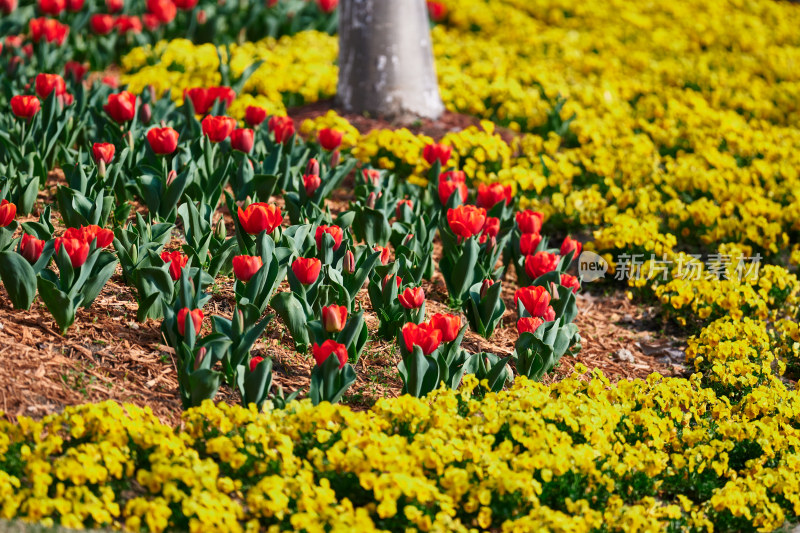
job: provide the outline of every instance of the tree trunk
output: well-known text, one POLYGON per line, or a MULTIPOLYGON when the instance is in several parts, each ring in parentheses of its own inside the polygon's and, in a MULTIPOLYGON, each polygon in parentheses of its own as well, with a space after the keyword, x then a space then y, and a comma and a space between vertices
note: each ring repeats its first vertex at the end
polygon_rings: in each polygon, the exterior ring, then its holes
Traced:
POLYGON ((426 0, 341 0, 339 8, 339 73, 337 97, 340 106, 347 112, 364 113, 400 120, 412 120, 416 118, 438 118, 444 109, 440 96, 434 65, 426 0))

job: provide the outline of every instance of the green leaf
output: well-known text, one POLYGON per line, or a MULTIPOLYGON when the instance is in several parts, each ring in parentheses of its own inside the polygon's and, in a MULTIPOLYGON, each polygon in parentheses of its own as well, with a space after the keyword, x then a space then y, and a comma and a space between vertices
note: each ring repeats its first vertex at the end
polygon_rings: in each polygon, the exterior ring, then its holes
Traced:
POLYGON ((36 295, 37 289, 37 279, 36 274, 33 268, 24 257, 15 252, 6 251, 0 253, 0 279, 5 287, 15 309, 29 309, 36 295))

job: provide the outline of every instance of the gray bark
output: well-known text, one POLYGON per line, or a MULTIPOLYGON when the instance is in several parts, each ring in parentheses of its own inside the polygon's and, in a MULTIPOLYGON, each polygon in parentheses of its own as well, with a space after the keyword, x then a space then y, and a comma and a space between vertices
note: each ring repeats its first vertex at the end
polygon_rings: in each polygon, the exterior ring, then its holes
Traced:
POLYGON ((426 0, 341 0, 339 7, 339 75, 337 91, 338 104, 347 112, 364 113, 400 120, 412 120, 416 118, 438 118, 444 109, 440 96, 434 64, 426 0))

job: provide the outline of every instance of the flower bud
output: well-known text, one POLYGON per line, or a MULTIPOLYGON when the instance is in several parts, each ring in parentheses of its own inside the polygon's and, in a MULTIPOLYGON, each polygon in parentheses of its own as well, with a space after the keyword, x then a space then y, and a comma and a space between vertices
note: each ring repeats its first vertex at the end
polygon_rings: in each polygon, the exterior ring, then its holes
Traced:
POLYGON ((131 151, 133 151, 135 147, 133 132, 129 130, 126 135, 128 143, 128 145, 131 151))
POLYGON ((336 167, 338 164, 340 160, 341 155, 339 150, 337 149, 332 152, 330 162, 332 168, 336 167))
POLYGON ((403 245, 407 246, 410 244, 414 237, 414 234, 412 233, 408 233, 410 234, 407 234, 403 242, 403 245))
POLYGON ((198 10, 197 15, 196 14, 198 24, 202 25, 206 24, 208 18, 205 10, 202 9, 198 10))
POLYGON ((308 162, 306 171, 306 175, 314 175, 318 176, 320 171, 319 161, 312 157, 308 162))
POLYGON ((200 367, 207 353, 207 348, 203 347, 201 347, 198 351, 195 357, 194 366, 194 370, 198 370, 200 367))
POLYGON ((485 279, 482 284, 480 292, 480 295, 481 299, 484 299, 489 288, 496 282, 490 279, 485 279))
POLYGON ((374 209, 376 204, 376 201, 378 197, 375 192, 371 192, 368 196, 366 203, 367 205, 370 209, 374 209))
POLYGON ((218 220, 214 230, 214 235, 216 239, 220 241, 224 241, 227 235, 224 217, 220 217, 218 220))
POLYGON ((139 120, 142 124, 148 124, 152 117, 152 111, 150 105, 147 103, 143 103, 140 107, 138 112, 138 116, 139 120))
POLYGON ((173 169, 168 172, 167 180, 166 181, 166 185, 169 186, 172 184, 177 177, 177 172, 173 169))
POLYGON ((343 270, 347 273, 352 275, 355 271, 355 261, 353 252, 349 249, 345 254, 343 261, 343 270))

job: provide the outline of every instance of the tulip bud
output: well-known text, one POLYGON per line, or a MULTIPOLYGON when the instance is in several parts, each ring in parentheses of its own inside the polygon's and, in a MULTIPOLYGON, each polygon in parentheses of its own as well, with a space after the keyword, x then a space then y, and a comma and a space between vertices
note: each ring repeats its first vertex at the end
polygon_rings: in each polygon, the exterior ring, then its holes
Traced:
POLYGON ((128 145, 131 151, 133 151, 135 147, 133 132, 129 130, 126 135, 127 137, 128 145))
POLYGON ((351 274, 355 273, 355 262, 354 255, 352 251, 348 250, 345 254, 343 261, 343 268, 346 273, 351 274))
POLYGON ((408 233, 410 234, 407 234, 403 242, 403 245, 407 246, 410 244, 414 237, 414 234, 412 233, 408 233))
POLYGON ((177 177, 177 172, 174 170, 170 170, 168 173, 166 184, 169 187, 174 181, 177 177))
POLYGON ((217 222, 214 232, 215 238, 221 241, 225 240, 227 234, 224 219, 223 217, 220 217, 217 222))
POLYGON ((312 197, 321 184, 321 180, 319 176, 314 174, 304 175, 303 179, 305 192, 307 197, 312 197))
POLYGON ((207 16, 206 11, 202 9, 197 12, 197 20, 198 24, 202 25, 206 24, 207 20, 207 16))
POLYGON ((481 299, 484 299, 489 288, 496 282, 490 279, 485 279, 482 284, 480 292, 480 295, 481 299))
POLYGON ((98 163, 98 175, 101 179, 105 178, 106 174, 106 165, 105 161, 101 159, 98 163))
POLYGON ((251 196, 248 195, 243 202, 241 206, 242 209, 246 211, 249 206, 253 203, 251 196))
POLYGON ((553 282, 550 283, 550 288, 551 300, 556 300, 560 299, 558 288, 559 285, 553 282))
POLYGON ((152 117, 152 113, 149 103, 144 103, 139 107, 138 117, 140 122, 144 124, 148 124, 152 117))
POLYGON ((319 163, 316 159, 312 158, 308 161, 306 172, 307 175, 314 175, 319 176, 320 168, 319 163))
POLYGON ((378 197, 375 192, 371 192, 368 196, 366 203, 367 205, 370 209, 374 209, 376 204, 376 201, 378 197))
POLYGON ((330 162, 332 168, 337 166, 341 157, 340 153, 341 152, 337 149, 332 152, 330 162))
POLYGON ((202 347, 198 350, 194 363, 194 370, 198 370, 202 363, 206 355, 207 351, 206 347, 202 347))

